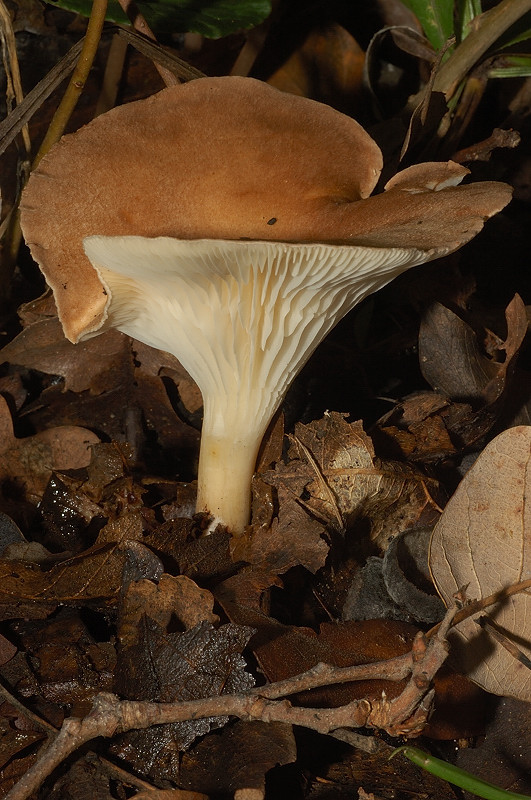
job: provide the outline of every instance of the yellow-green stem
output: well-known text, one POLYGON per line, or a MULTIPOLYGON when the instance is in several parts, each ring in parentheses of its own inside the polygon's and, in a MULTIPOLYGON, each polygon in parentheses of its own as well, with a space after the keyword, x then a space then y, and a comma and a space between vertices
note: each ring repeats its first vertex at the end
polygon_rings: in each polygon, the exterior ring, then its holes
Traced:
POLYGON ((49 150, 61 137, 82 92, 94 60, 100 40, 107 9, 107 0, 94 0, 81 53, 62 100, 56 111, 33 163, 34 169, 49 150))

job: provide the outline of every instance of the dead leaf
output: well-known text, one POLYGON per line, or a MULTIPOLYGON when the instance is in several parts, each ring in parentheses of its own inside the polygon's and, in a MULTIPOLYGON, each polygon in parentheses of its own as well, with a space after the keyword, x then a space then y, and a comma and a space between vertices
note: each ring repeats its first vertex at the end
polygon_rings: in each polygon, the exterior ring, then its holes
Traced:
MULTIPOLYGON (((84 716, 90 709, 94 696, 100 692, 112 691, 113 673, 117 661, 113 643, 96 641, 83 621, 77 609, 63 608, 54 616, 44 621, 37 620, 21 621, 14 624, 22 647, 38 685, 38 695, 50 703, 55 703, 60 707, 70 706, 72 716, 84 716)), ((22 684, 18 689, 24 689, 22 684)))
POLYGON ((438 491, 438 483, 413 467, 396 462, 380 462, 375 456, 372 442, 363 429, 361 422, 347 423, 343 414, 327 413, 321 420, 306 425, 298 424, 295 429, 294 445, 289 453, 291 457, 287 465, 277 465, 274 472, 266 473, 263 478, 274 485, 284 487, 299 498, 305 489, 309 494, 309 499, 300 502, 318 519, 339 530, 351 527, 361 518, 368 520, 371 528, 371 539, 384 550, 389 540, 399 532, 421 522, 427 522, 437 516, 438 507, 432 496, 438 491))
POLYGON ((499 398, 511 373, 515 359, 527 330, 527 321, 524 304, 519 296, 515 296, 505 311, 508 331, 506 341, 496 340, 490 358, 482 347, 477 334, 469 324, 451 310, 439 303, 434 303, 425 314, 422 320, 419 336, 419 360, 423 375, 433 389, 454 400, 462 400, 478 404, 492 403, 499 398))
POLYGON ((16 338, 0 351, 0 360, 53 375, 59 375, 65 379, 64 390, 79 392, 89 390, 93 394, 99 394, 106 390, 109 382, 109 373, 113 373, 113 380, 116 381, 116 372, 121 372, 127 369, 127 356, 130 351, 130 338, 113 329, 106 332, 98 338, 92 338, 75 345, 65 338, 61 324, 56 316, 37 320, 24 329, 16 338))
POLYGON ((219 617, 213 613, 214 597, 208 590, 200 588, 195 582, 183 575, 175 577, 164 573, 157 583, 145 579, 130 583, 125 594, 118 633, 122 646, 136 645, 140 619, 145 615, 149 616, 163 629, 167 629, 174 616, 187 630, 204 621, 214 624, 219 623, 219 617))
POLYGON ((322 536, 326 531, 319 522, 310 518, 291 493, 279 486, 278 492, 279 502, 278 516, 274 518, 270 527, 251 527, 242 537, 234 538, 231 543, 231 553, 234 561, 243 561, 253 565, 263 573, 271 573, 273 582, 277 575, 282 574, 294 566, 301 565, 313 573, 324 565, 329 549, 322 536))
MULTIPOLYGON (((503 432, 489 444, 463 479, 434 530, 430 549, 430 566, 435 583, 446 605, 450 605, 456 592, 465 587, 467 598, 474 599, 484 597, 513 584, 531 577, 531 506, 528 501, 531 496, 531 427, 520 426, 503 432)), ((479 627, 478 619, 485 616, 529 659, 531 655, 531 593, 527 591, 508 598, 460 623, 449 635, 453 655, 461 668, 470 678, 490 692, 531 701, 531 670, 493 638, 488 627, 479 627)))
POLYGON ((298 95, 312 98, 328 104, 346 113, 353 113, 357 110, 363 82, 364 52, 350 33, 335 21, 309 31, 303 42, 269 78, 268 83, 283 91, 298 95))
MULTIPOLYGON (((246 665, 241 653, 253 632, 249 628, 228 623, 216 629, 209 622, 202 622, 184 633, 168 633, 145 614, 140 621, 136 643, 119 651, 115 688, 124 698, 168 702, 215 696, 246 691, 254 685, 254 678, 245 670, 246 665)), ((134 765, 135 769, 154 778, 178 777, 178 752, 188 748, 197 737, 226 724, 229 718, 216 717, 158 726, 146 731, 132 731, 122 736, 113 751, 134 765)))
MULTIPOLYGON (((20 730, 13 722, 14 713, 6 717, 6 705, 3 703, 0 719, 0 768, 3 773, 6 764, 12 759, 28 748, 34 743, 42 740, 45 736, 42 731, 32 730, 20 730)), ((0 786, 3 784, 0 778, 0 786)))
POLYGON ((77 469, 88 465, 91 457, 91 447, 99 442, 99 438, 92 432, 84 428, 72 426, 62 426, 49 429, 23 439, 15 439, 12 420, 8 406, 4 398, 0 396, 0 484, 3 494, 12 495, 15 490, 23 491, 27 499, 36 504, 41 499, 52 471, 60 470, 77 469))
POLYGON ((180 789, 168 789, 162 790, 154 789, 149 791, 135 794, 135 800, 209 800, 208 796, 202 793, 180 789))
POLYGON ((5 618, 25 616, 32 618, 40 616, 42 611, 41 606, 49 610, 58 604, 81 604, 91 601, 99 601, 105 604, 115 601, 122 582, 122 576, 127 553, 123 546, 114 544, 96 545, 74 557, 60 562, 46 569, 34 563, 11 560, 0 560, 0 609, 5 618))
POLYGON ((210 796, 231 796, 239 789, 263 789, 265 775, 273 766, 294 763, 297 754, 296 745, 291 726, 282 723, 244 722, 238 721, 224 729, 218 736, 208 737, 200 742, 190 751, 183 755, 180 783, 185 786, 196 788, 205 792, 210 796))

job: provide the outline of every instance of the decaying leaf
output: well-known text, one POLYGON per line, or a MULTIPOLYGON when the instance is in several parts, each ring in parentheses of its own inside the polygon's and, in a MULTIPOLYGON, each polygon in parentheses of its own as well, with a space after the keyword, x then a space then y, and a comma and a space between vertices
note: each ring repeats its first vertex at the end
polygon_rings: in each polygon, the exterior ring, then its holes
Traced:
MULTIPOLYGON (((120 651, 116 673, 116 690, 126 698, 170 702, 242 692, 254 686, 254 680, 245 668, 245 662, 241 653, 253 632, 249 628, 228 623, 216 629, 208 622, 200 622, 192 628, 181 633, 176 632, 168 633, 152 619, 144 615, 139 623, 136 642, 120 651)), ((226 724, 229 718, 217 717, 164 725, 144 731, 132 731, 121 737, 114 751, 133 764, 138 770, 155 778, 179 777, 179 751, 188 748, 197 737, 226 724)))
POLYGON ((490 404, 499 398, 514 367, 515 360, 527 330, 527 321, 524 304, 517 294, 506 308, 507 336, 505 341, 497 340, 489 357, 481 347, 476 333, 470 325, 450 309, 439 303, 434 303, 423 316, 419 336, 419 359, 422 373, 433 389, 455 400, 464 400, 478 404, 490 404))
POLYGON ((163 574, 157 583, 145 579, 132 582, 127 588, 120 618, 119 637, 123 646, 136 644, 140 621, 144 615, 150 616, 160 627, 167 628, 174 616, 185 629, 190 629, 204 620, 212 624, 219 622, 219 617, 213 613, 214 598, 208 590, 200 588, 195 582, 183 575, 177 576, 163 574))
POLYGON ((333 21, 325 26, 311 30, 300 47, 292 53, 285 63, 269 77, 268 83, 284 91, 318 100, 329 104, 345 112, 354 114, 359 103, 363 78, 364 53, 352 35, 340 25, 333 21))
POLYGON ((482 347, 474 328, 450 309, 438 303, 433 304, 424 316, 419 335, 419 352, 420 366, 424 376, 436 391, 430 392, 416 392, 400 402, 387 414, 379 420, 373 434, 378 443, 393 455, 397 452, 411 460, 418 462, 440 461, 444 457, 458 453, 480 441, 487 435, 502 414, 509 389, 514 391, 516 363, 528 326, 524 303, 516 294, 505 310, 507 333, 505 341, 485 331, 486 344, 482 347))
POLYGON ((294 566, 301 565, 314 573, 324 565, 329 548, 322 536, 324 529, 322 525, 309 517, 293 495, 284 488, 279 487, 279 507, 278 516, 273 519, 271 526, 267 528, 251 528, 241 537, 232 540, 231 549, 233 559, 248 562, 265 573, 270 572, 272 576, 282 574, 294 566))
POLYGON ((72 426, 59 426, 22 439, 15 439, 10 411, 4 398, 0 396, 0 481, 1 493, 11 497, 14 491, 23 491, 27 499, 36 503, 41 499, 52 471, 81 468, 89 465, 91 454, 91 446, 99 442, 99 438, 92 432, 84 428, 72 426))
POLYGON ((109 373, 113 372, 116 381, 116 373, 127 369, 127 356, 130 351, 130 339, 117 331, 108 331, 100 342, 91 338, 76 347, 65 338, 58 317, 45 317, 28 326, 0 352, 0 360, 55 375, 59 375, 65 379, 64 389, 79 392, 89 390, 94 394, 99 394, 105 390, 109 382, 109 373))
MULTIPOLYGON (((239 721, 225 729, 217 736, 205 738, 190 751, 183 755, 181 781, 183 785, 200 789, 212 797, 217 795, 230 796, 239 789, 263 789, 265 773, 274 766, 294 762, 297 754, 296 745, 291 726, 282 723, 244 722, 239 721)), ((257 794, 247 796, 257 798, 257 794)))
POLYGON ((341 530, 351 527, 357 519, 364 518, 370 522, 371 538, 383 550, 391 538, 402 530, 420 522, 427 522, 437 516, 438 507, 433 497, 438 492, 438 483, 412 467, 396 462, 382 462, 375 458, 372 442, 365 432, 360 422, 348 423, 341 413, 328 413, 320 420, 306 425, 298 424, 295 429, 294 445, 291 449, 289 463, 277 466, 274 472, 267 473, 262 477, 274 486, 283 487, 299 498, 305 489, 310 498, 301 502, 312 514, 332 527, 341 530))
POLYGON ((60 604, 78 604, 99 600, 104 603, 115 600, 121 585, 126 552, 124 548, 116 544, 97 545, 72 558, 60 562, 47 569, 30 562, 4 560, 0 561, 0 609, 5 618, 38 615, 40 605, 48 607, 60 604))
MULTIPOLYGON (((520 426, 504 431, 489 444, 463 479, 434 530, 431 544, 430 566, 437 588, 446 604, 451 604, 454 594, 464 588, 469 599, 485 597, 506 587, 531 577, 531 455, 531 427, 520 426)), ((476 682, 490 692, 531 701, 531 669, 522 661, 531 657, 531 592, 527 591, 508 598, 460 623, 450 634, 452 651, 462 670, 476 682), (521 661, 502 644, 495 632, 524 655, 521 661)))

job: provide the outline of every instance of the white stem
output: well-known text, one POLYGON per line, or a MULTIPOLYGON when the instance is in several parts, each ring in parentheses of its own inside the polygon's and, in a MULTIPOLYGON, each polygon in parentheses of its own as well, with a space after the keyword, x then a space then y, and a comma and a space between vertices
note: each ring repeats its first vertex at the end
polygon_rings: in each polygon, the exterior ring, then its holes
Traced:
POLYGON ((217 521, 223 522, 234 536, 243 535, 245 527, 249 522, 251 505, 251 482, 254 472, 261 439, 243 439, 232 435, 234 431, 229 431, 223 436, 215 435, 203 425, 198 474, 198 490, 196 510, 211 513, 217 521))

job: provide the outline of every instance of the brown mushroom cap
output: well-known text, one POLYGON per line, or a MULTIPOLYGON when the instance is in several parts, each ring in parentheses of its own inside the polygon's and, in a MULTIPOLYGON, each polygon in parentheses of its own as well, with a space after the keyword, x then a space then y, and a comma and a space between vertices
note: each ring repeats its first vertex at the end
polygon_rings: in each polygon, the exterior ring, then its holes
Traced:
POLYGON ((357 244, 369 246, 410 247, 432 252, 432 257, 455 249, 479 232, 485 219, 500 210, 510 200, 510 187, 493 182, 433 190, 429 177, 430 168, 435 170, 435 185, 439 185, 441 165, 422 165, 418 190, 414 173, 403 187, 399 178, 385 193, 366 199, 376 184, 382 165, 381 151, 366 132, 352 119, 315 101, 282 93, 254 79, 226 77, 202 79, 166 89, 147 99, 113 109, 74 134, 65 136, 42 161, 29 180, 21 206, 23 231, 32 252, 52 288, 66 335, 73 341, 101 327, 107 299, 101 281, 83 251, 83 238, 91 235, 264 240, 357 244))

